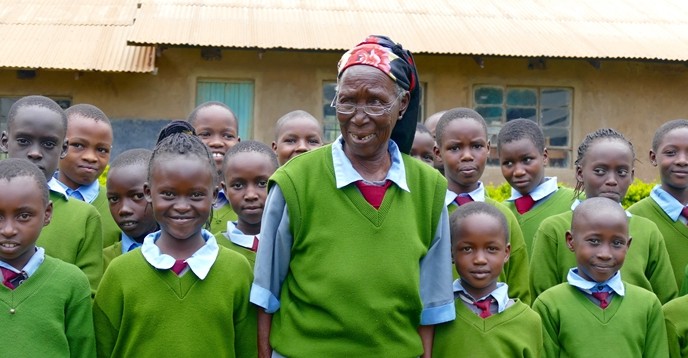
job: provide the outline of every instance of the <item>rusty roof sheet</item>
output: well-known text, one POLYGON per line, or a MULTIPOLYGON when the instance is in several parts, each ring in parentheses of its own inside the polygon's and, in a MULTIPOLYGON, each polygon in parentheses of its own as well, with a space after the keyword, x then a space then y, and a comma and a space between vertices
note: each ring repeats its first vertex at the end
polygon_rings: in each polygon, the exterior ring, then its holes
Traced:
POLYGON ((241 48, 278 48, 302 50, 346 50, 370 34, 385 34, 417 53, 456 54, 536 57, 627 58, 688 61, 688 2, 683 0, 653 0, 650 4, 645 0, 440 0, 350 0, 345 2, 306 0, 143 0, 129 39, 131 44, 241 48))
POLYGON ((89 71, 152 72, 155 68, 155 50, 153 46, 132 46, 127 43, 134 21, 137 9, 137 0, 29 0, 25 1, 7 0, 0 0, 0 54, 0 68, 55 69, 89 71))

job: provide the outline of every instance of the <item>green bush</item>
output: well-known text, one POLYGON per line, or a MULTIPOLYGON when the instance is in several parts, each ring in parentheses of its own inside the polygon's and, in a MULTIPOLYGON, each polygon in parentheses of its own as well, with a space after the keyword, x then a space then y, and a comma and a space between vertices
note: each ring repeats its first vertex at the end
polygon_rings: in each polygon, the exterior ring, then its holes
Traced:
POLYGON ((106 185, 107 175, 107 174, 109 170, 109 164, 108 164, 103 172, 99 177, 98 180, 100 184, 100 185, 104 186, 106 185))

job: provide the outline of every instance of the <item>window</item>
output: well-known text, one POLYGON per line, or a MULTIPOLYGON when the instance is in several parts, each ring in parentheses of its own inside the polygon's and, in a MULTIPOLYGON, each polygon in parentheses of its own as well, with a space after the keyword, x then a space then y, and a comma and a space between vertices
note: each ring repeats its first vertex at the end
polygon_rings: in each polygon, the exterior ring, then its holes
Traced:
POLYGON ((549 160, 549 165, 553 167, 568 168, 571 164, 571 134, 573 91, 571 88, 551 87, 542 87, 498 86, 480 85, 474 87, 474 109, 484 117, 488 126, 488 137, 492 145, 492 149, 488 161, 488 165, 499 165, 497 153, 497 134, 505 122, 515 119, 524 118, 535 121, 543 130, 545 137, 545 144, 548 150, 549 160))
POLYGON ((239 136, 243 139, 248 139, 252 138, 253 109, 254 83, 251 81, 225 81, 199 80, 197 85, 196 106, 208 101, 216 101, 221 102, 230 107, 237 117, 239 130, 239 136))
MULTIPOLYGON (((18 100, 23 97, 0 97, 0 130, 6 130, 9 111, 11 106, 18 100)), ((71 99, 67 97, 49 96, 48 97, 54 100, 62 109, 68 109, 71 105, 71 99)))

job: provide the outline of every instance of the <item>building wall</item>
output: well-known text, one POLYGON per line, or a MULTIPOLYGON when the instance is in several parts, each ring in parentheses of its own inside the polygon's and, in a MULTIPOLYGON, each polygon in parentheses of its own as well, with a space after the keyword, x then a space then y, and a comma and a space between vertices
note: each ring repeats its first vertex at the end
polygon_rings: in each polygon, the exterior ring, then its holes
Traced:
MULTIPOLYGON (((149 119, 184 119, 195 105, 196 83, 198 79, 251 80, 255 85, 253 138, 269 142, 273 139, 273 124, 282 114, 295 109, 303 109, 322 117, 322 83, 336 79, 336 66, 340 53, 332 53, 241 50, 223 50, 221 60, 207 61, 202 59, 199 48, 165 49, 156 60, 157 74, 103 73, 85 73, 39 70, 35 79, 19 80, 13 70, 0 70, 0 96, 19 96, 34 94, 71 97, 73 103, 91 103, 103 109, 113 120, 149 119)), ((544 69, 528 70, 528 59, 485 58, 483 69, 470 56, 418 55, 416 59, 422 83, 426 84, 425 111, 428 115, 440 110, 460 106, 472 106, 472 87, 477 84, 549 86, 565 86, 574 88, 572 139, 574 150, 586 133, 604 126, 614 127, 628 136, 635 145, 637 154, 636 175, 643 180, 656 180, 656 172, 647 159, 652 133, 663 121, 688 116, 688 107, 685 103, 684 92, 688 85, 688 67, 681 64, 619 61, 603 61, 599 70, 582 60, 546 60, 544 69)), ((548 175, 558 175, 562 181, 573 184, 574 178, 572 169, 550 169, 548 175)), ((484 181, 498 183, 502 181, 498 168, 487 168, 484 181)))

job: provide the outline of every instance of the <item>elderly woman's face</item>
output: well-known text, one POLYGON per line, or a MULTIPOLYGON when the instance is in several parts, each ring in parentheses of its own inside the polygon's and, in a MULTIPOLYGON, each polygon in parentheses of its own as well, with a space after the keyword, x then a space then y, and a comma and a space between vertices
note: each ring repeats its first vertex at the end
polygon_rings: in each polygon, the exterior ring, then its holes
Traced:
POLYGON ((382 153, 386 152, 391 133, 399 117, 403 112, 408 104, 408 93, 403 94, 397 101, 398 95, 396 85, 388 76, 378 69, 370 66, 360 65, 349 67, 341 76, 338 84, 337 103, 352 104, 359 106, 353 114, 342 114, 338 112, 337 116, 345 143, 345 151, 357 157, 366 158, 373 157, 382 153), (374 105, 387 107, 391 106, 389 110, 380 115, 368 115, 362 107, 367 105, 374 105))

